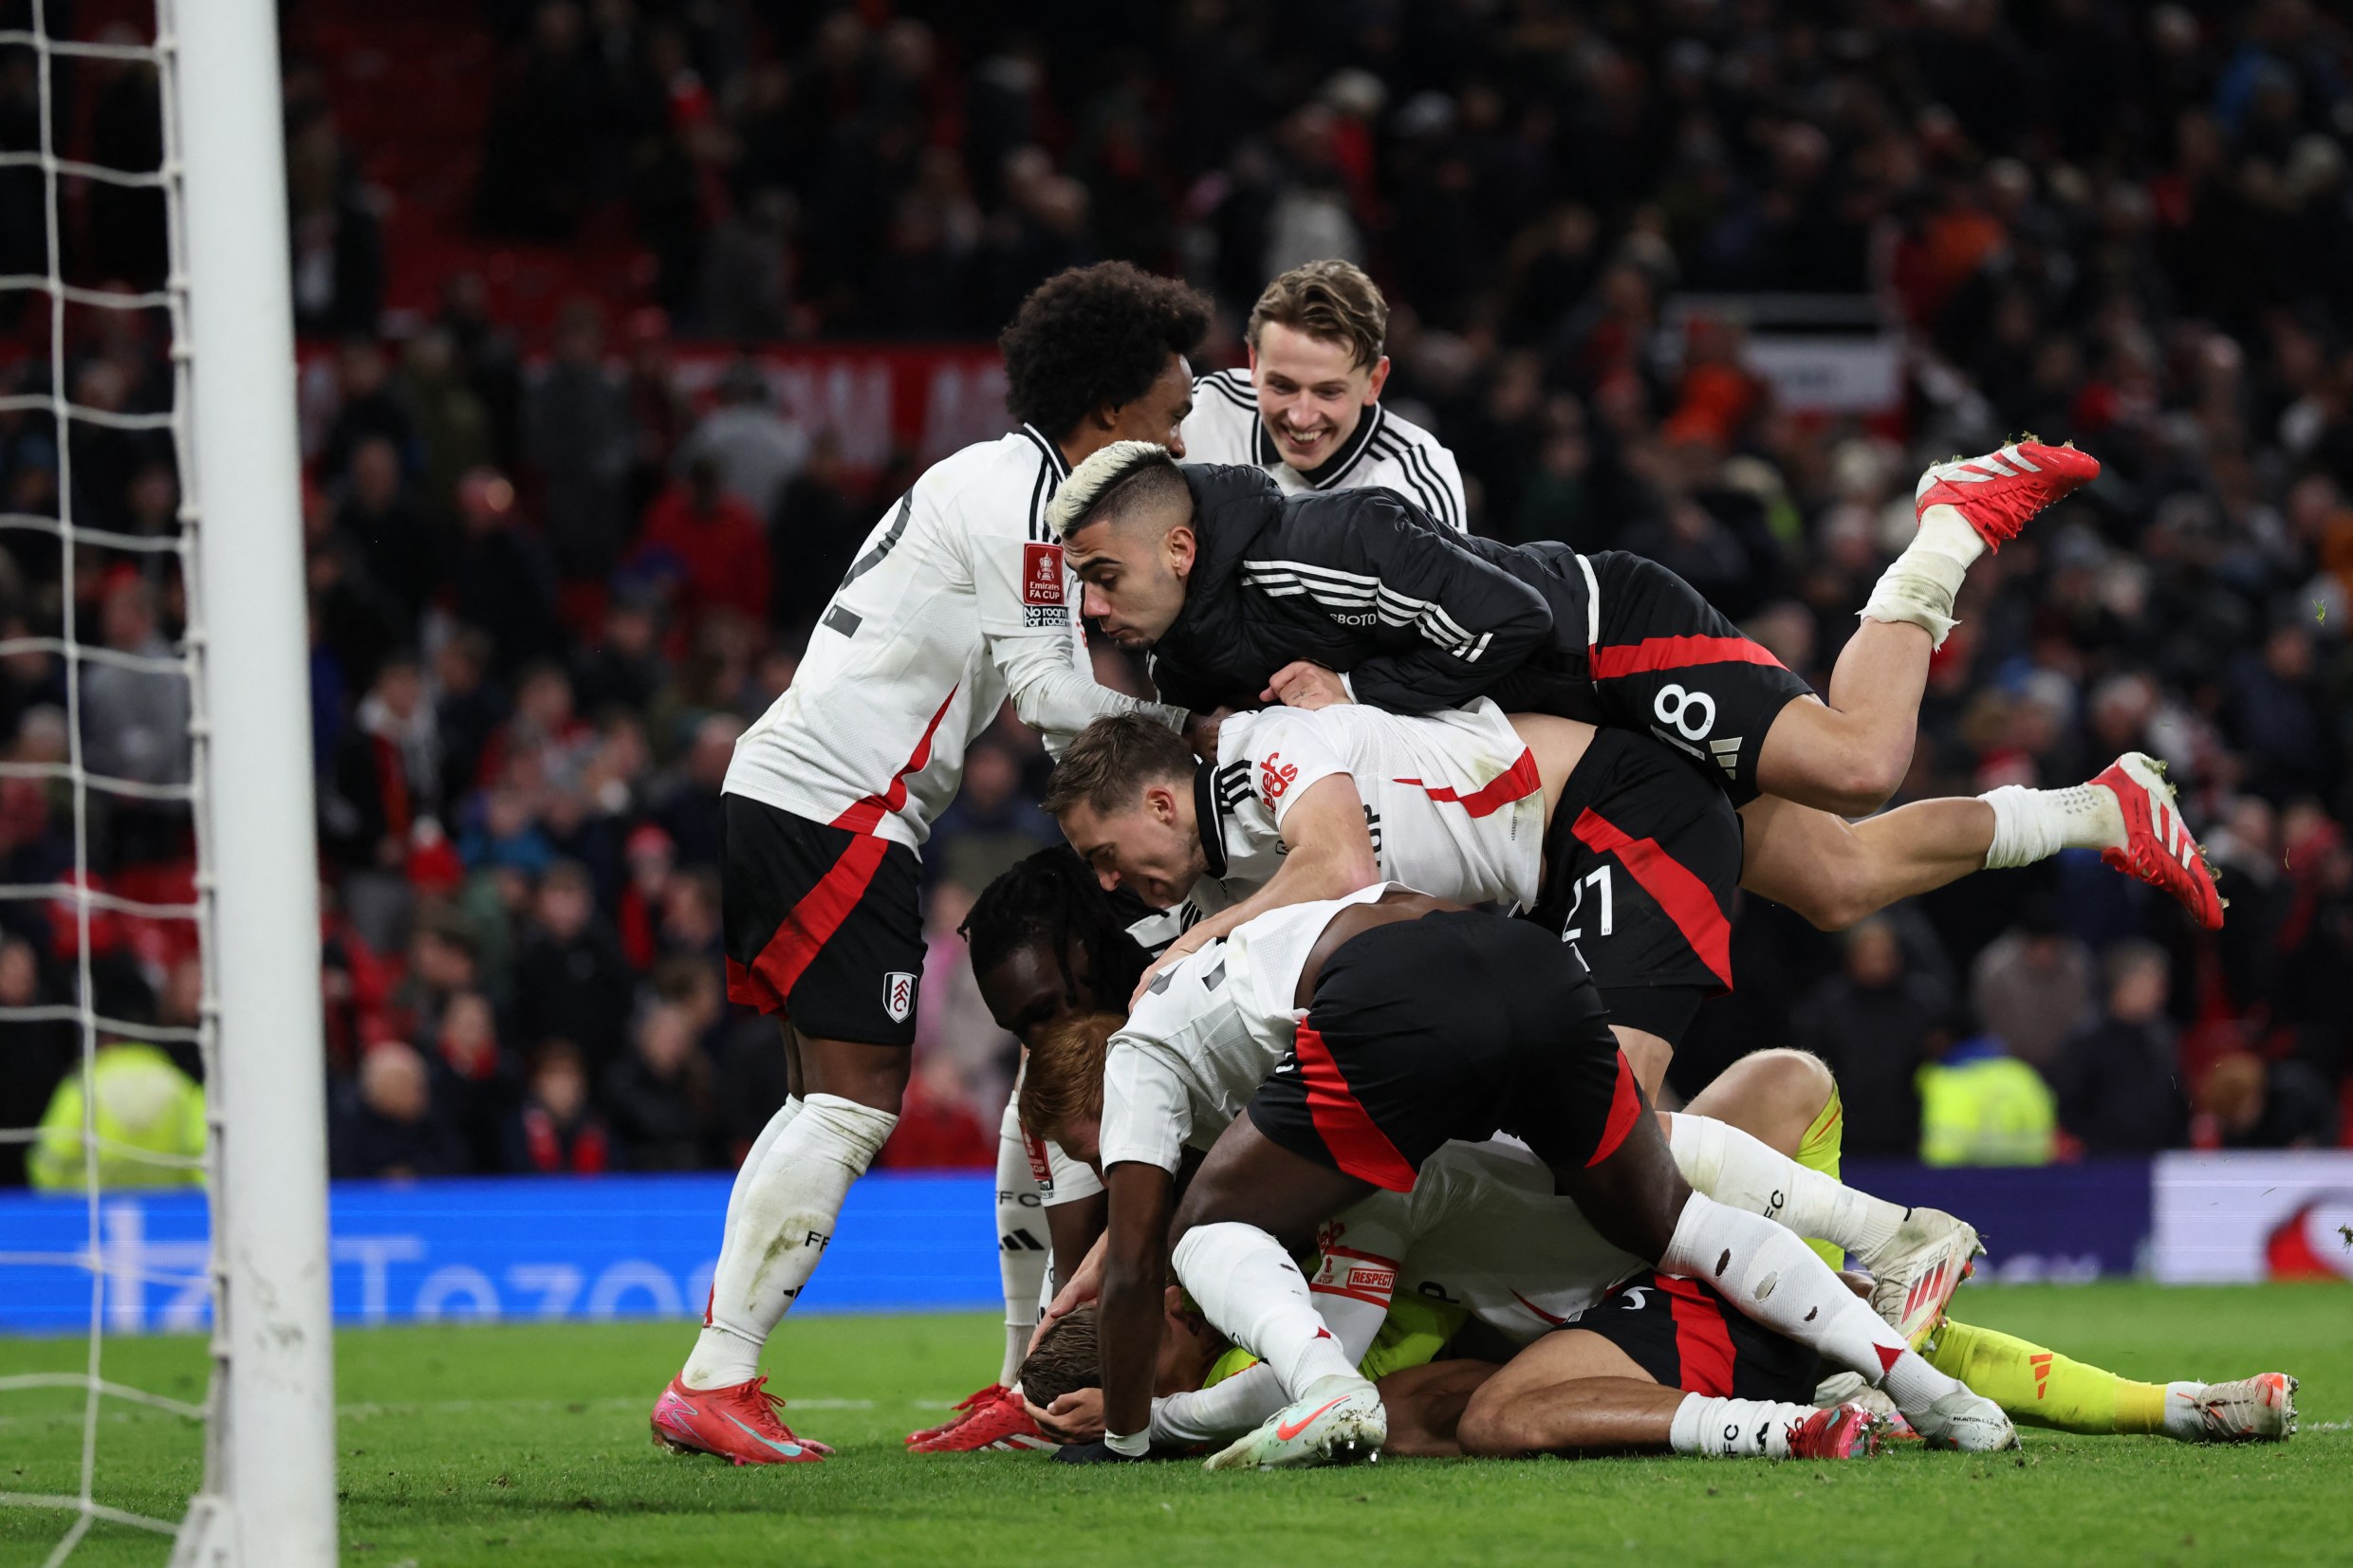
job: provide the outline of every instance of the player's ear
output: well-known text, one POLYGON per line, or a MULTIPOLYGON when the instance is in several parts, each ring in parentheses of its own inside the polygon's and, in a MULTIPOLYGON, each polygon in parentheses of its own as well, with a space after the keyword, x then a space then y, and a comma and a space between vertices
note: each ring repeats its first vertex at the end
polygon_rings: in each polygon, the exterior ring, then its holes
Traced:
POLYGON ((1145 806, 1156 821, 1165 824, 1176 821, 1178 813, 1175 787, 1164 784, 1154 784, 1146 786, 1143 799, 1145 806))
POLYGON ((1364 401, 1368 405, 1379 399, 1390 373, 1391 362, 1387 355, 1382 355, 1371 369, 1364 401))
POLYGON ((1189 522, 1171 528, 1165 538, 1165 548, 1171 568, 1179 579, 1188 577, 1197 555, 1197 536, 1189 522))

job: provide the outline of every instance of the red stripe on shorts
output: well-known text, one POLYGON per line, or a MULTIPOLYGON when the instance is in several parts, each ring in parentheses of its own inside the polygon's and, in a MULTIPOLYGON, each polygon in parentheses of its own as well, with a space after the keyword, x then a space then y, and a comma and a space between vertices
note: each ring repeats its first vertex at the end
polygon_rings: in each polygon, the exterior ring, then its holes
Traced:
POLYGON ((1435 802, 1461 804, 1472 819, 1485 818, 1505 806, 1539 792, 1543 787, 1541 774, 1531 750, 1524 749, 1512 767, 1470 795, 1461 795, 1448 785, 1432 786, 1417 779, 1397 779, 1397 784, 1420 786, 1435 802))
POLYGON ((1720 1303, 1711 1298, 1696 1282, 1656 1273, 1652 1281, 1669 1299, 1675 1327, 1682 1391, 1714 1398, 1732 1394, 1735 1354, 1720 1303))
POLYGON ((729 999, 768 1012, 782 1008, 802 974, 856 907, 884 858, 890 842, 862 833, 854 838, 832 867, 789 912, 749 968, 733 963, 729 966, 729 999))
POLYGON ((1321 1034, 1304 1021, 1295 1029, 1295 1050, 1315 1130, 1341 1171, 1391 1191, 1409 1191, 1414 1187, 1417 1173, 1353 1095, 1321 1034))
POLYGON ((862 834, 870 833, 884 816, 898 812, 906 800, 905 776, 927 766, 936 732, 961 685, 954 687, 933 716, 907 763, 899 769, 881 794, 866 796, 841 814, 831 825, 862 834))
POLYGON ((1587 1169, 1598 1165, 1614 1153, 1641 1115, 1643 1109, 1638 1084, 1622 1050, 1617 1053, 1617 1074, 1611 1109, 1594 1153, 1586 1163, 1587 1169))
POLYGON ((1615 855, 1638 883, 1663 910, 1704 964, 1727 990, 1732 988, 1732 971, 1729 954, 1730 924, 1706 883, 1649 838, 1633 839, 1590 808, 1583 809, 1571 827, 1575 837, 1594 852, 1615 855))
POLYGON ((1734 636, 1676 636, 1645 638, 1636 644, 1593 647, 1590 652, 1591 675, 1596 679, 1619 678, 1639 673, 1707 664, 1734 663, 1784 666, 1770 652, 1750 638, 1734 636))

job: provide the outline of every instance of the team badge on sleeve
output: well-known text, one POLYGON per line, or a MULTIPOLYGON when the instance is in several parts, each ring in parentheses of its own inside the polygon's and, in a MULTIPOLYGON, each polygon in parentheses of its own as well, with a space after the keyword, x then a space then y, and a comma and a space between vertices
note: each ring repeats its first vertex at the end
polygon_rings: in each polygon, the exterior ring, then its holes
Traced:
POLYGON ((1067 625, 1068 612, 1063 548, 1058 544, 1026 543, 1023 546, 1023 571, 1022 593, 1026 624, 1032 626, 1067 625))
POLYGON ((918 977, 914 973, 903 971, 890 971, 885 974, 884 1007, 893 1023, 904 1022, 910 1015, 914 1007, 918 977))

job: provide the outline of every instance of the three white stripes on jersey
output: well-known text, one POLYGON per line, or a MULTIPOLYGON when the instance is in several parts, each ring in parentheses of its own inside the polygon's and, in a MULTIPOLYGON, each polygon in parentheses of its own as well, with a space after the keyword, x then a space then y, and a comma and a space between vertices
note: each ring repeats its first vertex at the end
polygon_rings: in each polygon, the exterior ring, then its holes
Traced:
POLYGON ((1417 626, 1425 638, 1467 662, 1475 662, 1488 649, 1493 634, 1470 635, 1435 600, 1411 598, 1382 583, 1379 578, 1289 561, 1244 562, 1242 581, 1274 598, 1306 595, 1333 609, 1373 612, 1383 622, 1398 626, 1417 626))

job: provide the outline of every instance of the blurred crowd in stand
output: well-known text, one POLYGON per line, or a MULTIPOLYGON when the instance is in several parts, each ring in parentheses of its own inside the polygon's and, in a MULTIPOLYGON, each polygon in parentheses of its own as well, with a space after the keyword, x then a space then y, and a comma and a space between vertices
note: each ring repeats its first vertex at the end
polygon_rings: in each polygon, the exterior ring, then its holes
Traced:
MULTIPOLYGON (((387 246, 401 209, 365 178, 320 60, 287 61, 295 292, 313 373, 305 496, 335 1169, 340 1175, 727 1167, 785 1093, 775 1028, 723 1000, 717 797, 734 736, 790 683, 809 624, 915 458, 854 471, 831 434, 786 416, 755 351, 779 340, 985 340, 1055 269, 1114 256, 1191 277, 1224 312, 1197 369, 1237 361, 1236 323, 1272 272, 1319 255, 1361 260, 1391 295, 1389 401, 1458 453, 1481 532, 1640 551, 1674 568, 1818 687, 1911 518, 1918 469, 2023 429, 2091 449, 2104 477, 1973 571, 1930 681, 1907 797, 2079 782, 2133 747, 2168 761, 2231 905, 2217 935, 2086 854, 1970 879, 1833 936, 1751 900, 1734 928, 1739 990, 1707 1006, 1672 1075, 1687 1094, 1746 1050, 1795 1044, 1825 1055, 1844 1083, 1849 1151, 1973 1163, 2340 1141, 2353 1098, 2353 31, 2305 0, 2201 5, 1391 0, 1302 14, 1246 0, 1124 8, 483 0, 499 58, 470 205, 485 241, 552 249, 620 227, 648 258, 638 294, 569 299, 543 330, 500 318, 482 276, 460 269, 386 330, 387 246), (1899 391, 1876 414, 1808 415, 1777 398, 1724 295, 1860 299, 1900 335, 1899 391), (674 357, 682 341, 744 352, 691 397, 674 357)), ((74 1002, 85 969, 99 1014, 161 1030, 187 1070, 202 987, 188 923, 139 913, 191 896, 186 684, 167 665, 83 660, 76 688, 46 636, 167 661, 190 630, 171 432, 51 417, 27 396, 135 415, 174 406, 163 314, 114 307, 5 290, 0 321, 0 883, 100 886, 132 905, 0 902, 0 1007, 74 1002), (80 862, 65 764, 142 787, 88 793, 80 862), (109 532, 65 549, 43 518, 109 532)), ((989 1164, 1014 1055, 977 1000, 955 928, 981 885, 1054 831, 1034 805, 1047 759, 1009 716, 984 740, 925 852, 930 937, 914 1089, 883 1164, 989 1164)), ((163 281, 166 231, 153 192, 75 183, 50 257, 38 168, 0 167, 0 268, 127 294, 163 281)), ((54 134, 77 157, 150 169, 161 152, 152 70, 94 61, 61 69, 54 134)), ((73 1022, 0 1024, 0 1125, 36 1123, 81 1048, 73 1022)), ((42 101, 30 53, 0 47, 0 152, 39 146, 42 101)), ((237 614, 237 584, 207 583, 205 615, 237 614)))

